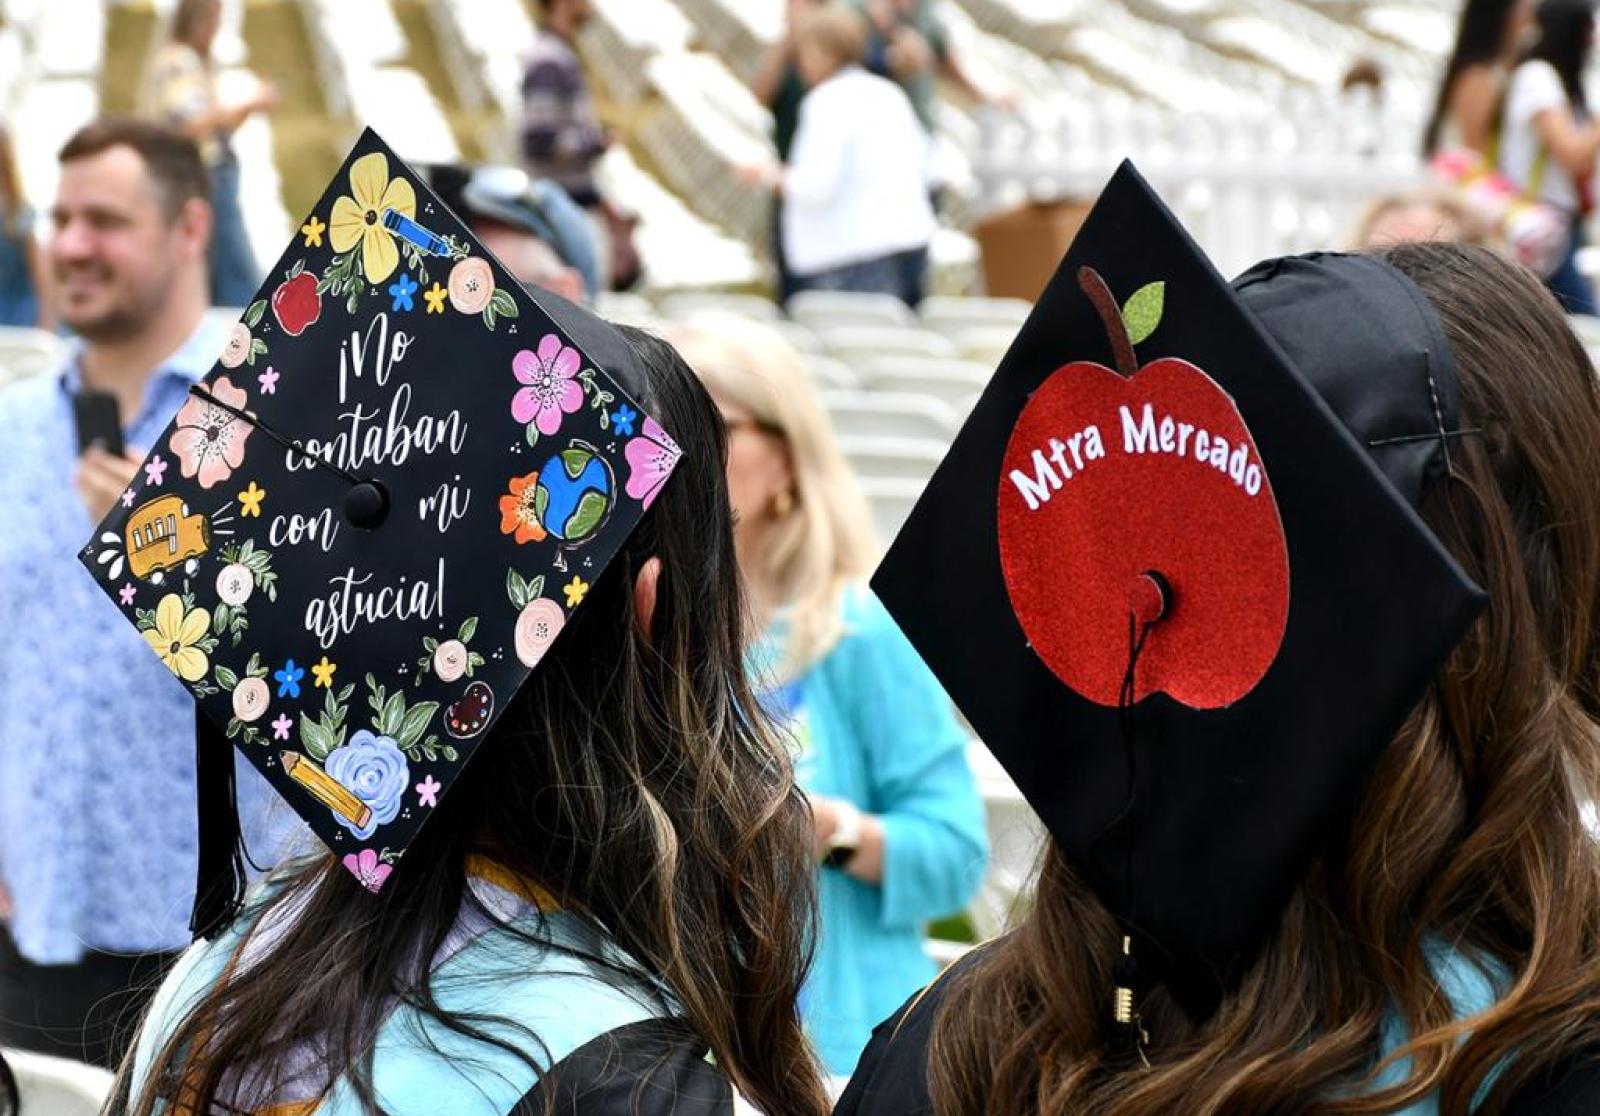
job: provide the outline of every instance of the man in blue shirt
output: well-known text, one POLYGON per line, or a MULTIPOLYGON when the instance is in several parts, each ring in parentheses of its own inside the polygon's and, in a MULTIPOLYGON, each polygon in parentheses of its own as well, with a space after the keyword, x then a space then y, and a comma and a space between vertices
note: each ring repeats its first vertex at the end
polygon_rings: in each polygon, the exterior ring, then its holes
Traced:
MULTIPOLYGON (((114 1066, 166 961, 187 944, 196 862, 193 702, 77 563, 77 552, 139 472, 144 453, 224 347, 223 330, 207 321, 206 255, 212 220, 205 171, 192 141, 161 125, 108 119, 85 127, 64 146, 49 255, 56 313, 78 338, 61 372, 0 389, 0 611, 7 637, 0 641, 0 1043, 114 1066), (85 389, 107 392, 118 401, 128 452, 117 457, 97 447, 78 457, 71 396, 85 389)), ((257 863, 275 851, 266 815, 271 791, 247 763, 239 763, 240 814, 257 863)))

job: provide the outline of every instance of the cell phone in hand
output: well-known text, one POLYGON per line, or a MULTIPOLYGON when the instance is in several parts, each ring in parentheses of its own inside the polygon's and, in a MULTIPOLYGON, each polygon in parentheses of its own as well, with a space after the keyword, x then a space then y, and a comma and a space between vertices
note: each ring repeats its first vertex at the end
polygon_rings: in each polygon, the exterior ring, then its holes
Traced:
POLYGON ((76 425, 78 450, 80 456, 92 445, 98 445, 106 452, 114 456, 124 455, 124 445, 118 405, 115 397, 109 393, 94 391, 84 391, 74 395, 73 406, 76 425))

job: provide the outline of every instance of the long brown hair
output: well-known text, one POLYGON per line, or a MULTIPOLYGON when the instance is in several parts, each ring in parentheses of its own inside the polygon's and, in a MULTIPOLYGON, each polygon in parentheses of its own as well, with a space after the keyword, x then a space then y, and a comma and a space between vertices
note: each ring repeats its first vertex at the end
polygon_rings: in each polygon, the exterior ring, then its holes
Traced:
POLYGON ((1483 249, 1441 243, 1397 246, 1381 256, 1416 282, 1439 313, 1460 369, 1463 423, 1485 433, 1452 441, 1452 475, 1427 493, 1422 516, 1492 601, 1372 772, 1352 817, 1324 845, 1241 984, 1208 1022, 1192 1025, 1158 987, 1142 1005, 1151 1034, 1148 1066, 1110 1052, 1107 997, 1118 927, 1052 844, 1043 858, 1035 899, 1021 925, 954 980, 935 1020, 929 1080, 938 1116, 1164 1116, 1388 1114, 1437 1091, 1442 1114, 1464 1114, 1475 1094, 1492 1080, 1480 1112, 1494 1116, 1513 1092, 1579 1050, 1600 1044, 1600 852, 1585 829, 1581 805, 1600 795, 1600 668, 1595 627, 1600 596, 1600 399, 1592 366, 1552 298, 1529 273, 1483 249), (1443 943, 1505 978, 1499 1002, 1483 1014, 1459 1021, 1424 954, 1426 942, 1443 943), (1376 1090, 1382 1027, 1393 1012, 1411 1038, 1385 1065, 1410 1057, 1402 1084, 1376 1090))
POLYGON ((181 1081, 185 1109, 205 1113, 214 1097, 249 1110, 286 1077, 295 1048, 317 1052, 322 1080, 348 1079, 368 1112, 379 1110, 373 1087, 373 1041, 388 1009, 398 1002, 465 1035, 512 1050, 538 1069, 538 1036, 514 1044, 487 1032, 494 1014, 466 1016, 445 1011, 434 997, 428 965, 473 894, 467 887, 466 858, 481 852, 556 896, 564 910, 595 922, 638 963, 627 976, 665 986, 686 1026, 749 1099, 772 1116, 818 1116, 827 1109, 816 1063, 801 1030, 795 1002, 808 962, 814 910, 809 817, 780 743, 763 720, 742 673, 741 601, 724 473, 725 443, 719 414, 691 371, 668 345, 639 332, 624 331, 650 373, 644 403, 680 441, 685 452, 676 474, 574 616, 555 653, 530 678, 379 895, 371 895, 328 855, 289 873, 273 909, 295 911, 287 930, 206 992, 163 1041, 130 1111, 150 1116, 164 1082, 181 1081), (636 574, 652 555, 663 562, 649 635, 633 604, 636 574), (239 1068, 265 1086, 262 1097, 237 1097, 239 1068))

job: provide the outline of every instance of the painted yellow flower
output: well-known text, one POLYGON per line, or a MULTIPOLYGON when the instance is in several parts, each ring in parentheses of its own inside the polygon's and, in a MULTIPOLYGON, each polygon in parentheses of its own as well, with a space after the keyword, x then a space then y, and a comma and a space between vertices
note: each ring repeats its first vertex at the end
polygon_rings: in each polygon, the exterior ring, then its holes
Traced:
POLYGON ((345 253, 360 245, 363 270, 368 281, 375 284, 389 278, 399 262, 399 252, 392 235, 382 224, 383 212, 390 207, 412 220, 417 215, 414 189, 404 177, 390 178, 386 155, 374 152, 357 159, 348 173, 352 195, 337 197, 331 212, 328 233, 334 252, 345 253))
POLYGON ((323 242, 323 235, 327 227, 314 213, 309 220, 299 228, 304 238, 303 243, 306 248, 321 247, 323 242))
POLYGON ((237 494, 240 505, 240 514, 244 517, 261 517, 261 504, 267 494, 265 490, 258 487, 252 479, 246 490, 242 491, 237 494))
POLYGON ((154 628, 142 631, 142 636, 167 667, 186 682, 196 682, 204 678, 209 668, 209 662, 205 653, 195 645, 205 636, 210 626, 211 618, 205 610, 196 608, 185 611, 180 595, 169 593, 158 602, 154 618, 154 628))
POLYGON ((434 313, 443 314, 444 306, 448 293, 447 289, 435 281, 429 290, 422 293, 427 305, 426 313, 434 313))
POLYGON ((312 665, 311 672, 314 678, 314 687, 323 687, 331 689, 334 674, 337 668, 337 664, 331 661, 324 655, 319 663, 312 665))
POLYGON ((589 589, 589 585, 579 576, 575 576, 563 589, 569 608, 575 608, 579 605, 589 589))

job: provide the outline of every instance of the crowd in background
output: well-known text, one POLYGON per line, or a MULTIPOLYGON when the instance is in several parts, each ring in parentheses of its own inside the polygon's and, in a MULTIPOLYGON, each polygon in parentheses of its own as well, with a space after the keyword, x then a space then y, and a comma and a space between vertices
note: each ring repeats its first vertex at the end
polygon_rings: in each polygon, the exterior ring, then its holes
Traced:
MULTIPOLYGON (((0 499, 14 526, 0 537, 0 612, 32 637, 0 646, 0 1042, 115 1066, 126 1048, 116 1024, 186 944, 193 796, 172 788, 194 777, 190 706, 138 636, 119 631, 88 664, 79 649, 109 625, 75 558, 83 539, 127 489, 156 437, 225 342, 207 308, 247 306, 264 276, 245 235, 231 136, 250 115, 272 112, 278 93, 268 84, 238 103, 219 100, 211 51, 221 16, 218 0, 180 0, 144 83, 140 120, 100 121, 63 140, 57 196, 25 198, 5 128, 0 125, 0 326, 36 326, 74 339, 57 372, 0 390, 0 499), (148 754, 112 810, 92 808, 95 776, 92 753, 131 722, 148 754), (76 450, 69 394, 87 385, 117 398, 125 445, 76 450), (40 717, 34 662, 79 663, 40 717)), ((742 664, 786 742, 807 805, 821 916, 816 959, 800 998, 810 1037, 830 1073, 848 1075, 876 1025, 936 974, 921 944, 929 921, 960 911, 977 889, 988 855, 982 805, 966 758, 967 734, 942 690, 864 583, 882 546, 808 372, 783 334, 746 319, 709 315, 677 323, 667 338, 702 381, 725 433, 732 536, 751 629, 742 664)), ((784 33, 754 72, 752 91, 773 112, 775 158, 740 172, 773 194, 771 256, 778 299, 808 290, 890 293, 914 308, 923 298, 941 198, 930 155, 941 81, 1004 113, 1015 96, 977 81, 941 27, 933 0, 789 0, 784 33)), ((1584 94, 1595 20, 1584 0, 1468 0, 1423 145, 1427 154, 1467 149, 1525 199, 1558 212, 1565 242, 1545 281, 1571 314, 1596 314, 1593 287, 1578 265, 1593 200, 1600 127, 1584 94)), ((541 0, 542 25, 524 74, 519 167, 427 167, 430 184, 528 289, 582 304, 639 279, 630 218, 605 197, 594 170, 614 137, 599 120, 576 45, 590 0, 541 0)), ((1436 239, 1507 249, 1504 233, 1457 185, 1432 183, 1375 200, 1350 238, 1357 248, 1436 239)), ((294 850, 306 836, 267 808, 267 787, 244 762, 237 777, 257 850, 294 850)))

